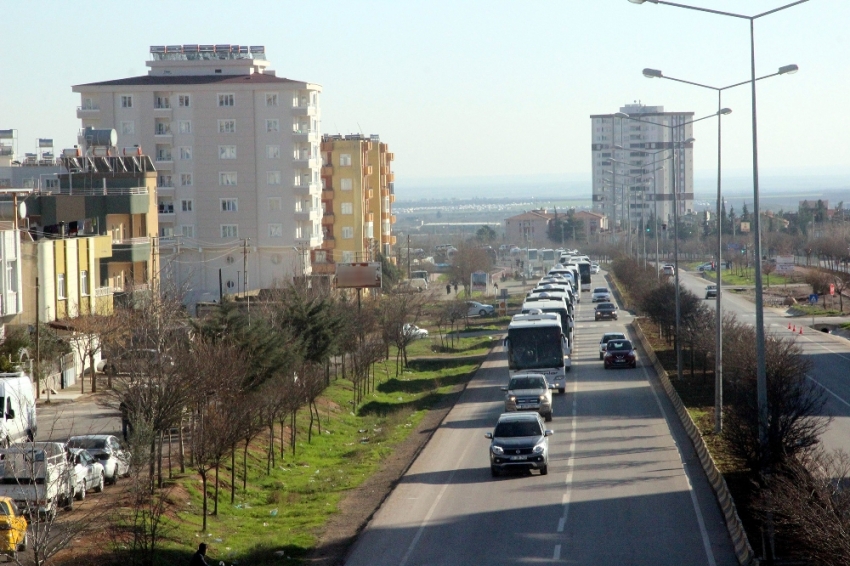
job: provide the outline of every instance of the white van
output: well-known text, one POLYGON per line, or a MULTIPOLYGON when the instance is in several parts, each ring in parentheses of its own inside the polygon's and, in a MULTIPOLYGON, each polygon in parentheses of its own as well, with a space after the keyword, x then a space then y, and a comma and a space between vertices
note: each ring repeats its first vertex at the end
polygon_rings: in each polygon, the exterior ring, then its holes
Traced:
POLYGON ((2 410, 0 417, 0 447, 6 447, 19 442, 34 440, 37 430, 36 412, 33 385, 29 376, 22 372, 14 372, 10 373, 0 373, 0 406, 2 410))

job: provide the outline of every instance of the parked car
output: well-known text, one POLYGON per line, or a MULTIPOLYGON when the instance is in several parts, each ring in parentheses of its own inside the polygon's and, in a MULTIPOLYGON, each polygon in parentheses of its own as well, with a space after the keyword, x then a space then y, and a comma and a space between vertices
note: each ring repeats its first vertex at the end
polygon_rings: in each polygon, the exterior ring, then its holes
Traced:
POLYGON ((501 414, 493 431, 485 433, 485 437, 491 440, 489 451, 491 473, 495 478, 503 471, 510 469, 538 469, 541 475, 548 474, 548 437, 552 435, 553 431, 545 429, 543 420, 538 413, 522 412, 515 412, 501 414))
POLYGON ((27 550, 28 542, 28 535, 27 531, 28 525, 26 518, 19 512, 14 500, 6 496, 0 496, 0 530, 3 534, 0 538, 0 554, 11 557, 13 561, 17 561, 17 553, 22 552, 27 550))
POLYGON ((618 320, 618 311, 617 307, 613 303, 607 302, 597 303, 594 313, 596 321, 603 319, 609 319, 618 320))
POLYGON ((717 286, 716 284, 706 285, 705 298, 706 299, 708 299, 713 297, 717 297, 717 286))
POLYGON ((610 340, 625 340, 626 338, 625 334, 620 332, 603 333, 600 343, 599 356, 599 360, 603 360, 604 356, 607 351, 607 345, 610 340))
POLYGON ((604 368, 607 369, 615 367, 624 367, 637 368, 637 355, 630 340, 610 340, 607 345, 607 350, 604 359, 604 368))
POLYGON ((607 288, 603 287, 598 287, 593 289, 592 294, 592 303, 601 302, 611 302, 611 296, 610 292, 607 288))
POLYGON ((77 448, 70 448, 68 451, 68 460, 72 467, 72 483, 74 487, 74 497, 79 501, 84 499, 87 491, 91 490, 98 493, 102 492, 105 484, 104 467, 98 462, 85 450, 77 448))
POLYGON ((468 316, 473 316, 477 315, 482 317, 495 315, 495 309, 493 305, 488 305, 473 301, 467 301, 468 311, 468 316))
POLYGON ((423 329, 413 324, 405 323, 402 328, 402 332, 404 336, 409 338, 413 340, 427 338, 429 334, 427 329, 423 329))
POLYGON ((115 484, 119 478, 129 474, 131 454, 123 448, 118 438, 112 435, 86 435, 70 437, 66 445, 72 449, 83 449, 91 456, 102 465, 105 479, 109 484, 115 484))
POLYGON ((533 410, 543 416, 546 422, 552 421, 552 392, 544 374, 520 374, 511 377, 508 386, 504 386, 500 389, 506 392, 505 401, 505 412, 533 410))
POLYGON ((12 499, 20 512, 29 515, 39 514, 50 518, 55 517, 60 507, 70 509, 73 504, 73 493, 72 475, 64 444, 57 442, 25 442, 0 450, 0 496, 6 496, 12 499))
POLYGON ((595 263, 591 263, 591 274, 598 274, 600 270, 600 269, 599 265, 595 263))
POLYGON ((675 275, 675 266, 671 264, 665 264, 662 269, 662 271, 664 275, 673 276, 675 275))
POLYGON ((707 271, 714 271, 714 266, 713 262, 707 262, 702 264, 697 267, 698 271, 702 272, 707 271))

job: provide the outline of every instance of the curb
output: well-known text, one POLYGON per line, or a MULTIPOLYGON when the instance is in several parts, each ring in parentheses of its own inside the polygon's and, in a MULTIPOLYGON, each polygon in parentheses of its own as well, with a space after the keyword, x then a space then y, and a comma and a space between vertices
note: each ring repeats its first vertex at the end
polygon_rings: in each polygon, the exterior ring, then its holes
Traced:
POLYGON ((658 359, 645 336, 639 324, 634 322, 629 325, 637 337, 650 360, 667 395, 674 407, 685 430, 692 442, 704 471, 717 497, 718 503, 723 513, 728 532, 732 540, 736 556, 740 565, 744 566, 754 563, 758 563, 755 556, 739 516, 733 499, 726 483, 709 452, 701 435, 668 377, 667 372, 658 359))

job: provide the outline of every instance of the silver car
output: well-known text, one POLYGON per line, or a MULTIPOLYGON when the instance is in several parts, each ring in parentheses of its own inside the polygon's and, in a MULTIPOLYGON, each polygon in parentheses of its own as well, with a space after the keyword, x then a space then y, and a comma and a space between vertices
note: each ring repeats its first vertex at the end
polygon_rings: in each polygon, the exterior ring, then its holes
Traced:
POLYGON ((105 479, 109 484, 115 484, 119 478, 129 475, 130 463, 130 453, 123 448, 118 438, 112 435, 86 435, 71 437, 68 441, 67 446, 72 449, 83 449, 102 465, 105 479))
POLYGON ((552 435, 553 431, 545 429, 544 423, 539 414, 527 412, 515 412, 501 414, 493 431, 485 433, 485 437, 491 440, 489 451, 491 473, 494 478, 504 471, 511 469, 520 469, 524 470, 537 469, 542 476, 548 474, 548 437, 552 435))
POLYGON ((511 377, 509 384, 500 389, 506 392, 505 401, 505 412, 520 411, 536 411, 548 422, 552 420, 552 391, 544 375, 540 374, 520 374, 511 377))
POLYGON ((91 490, 99 493, 102 492, 105 484, 104 471, 103 466, 92 457, 86 450, 74 448, 68 449, 68 458, 72 471, 72 480, 74 487, 74 497, 79 501, 85 499, 87 491, 91 490))
POLYGON ((611 295, 609 289, 604 287, 600 287, 598 288, 594 288, 592 294, 592 303, 601 302, 611 302, 611 295))
POLYGON ((615 332, 603 334, 599 344, 599 360, 603 360, 604 356, 607 351, 607 345, 610 340, 625 340, 626 338, 625 333, 615 332))

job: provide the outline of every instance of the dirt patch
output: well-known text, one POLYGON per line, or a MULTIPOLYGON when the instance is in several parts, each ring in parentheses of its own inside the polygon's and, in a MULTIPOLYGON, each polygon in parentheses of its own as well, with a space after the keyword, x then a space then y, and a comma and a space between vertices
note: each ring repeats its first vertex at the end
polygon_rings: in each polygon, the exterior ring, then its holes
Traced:
POLYGON ((378 471, 353 490, 340 502, 339 513, 332 517, 319 534, 317 545, 306 557, 305 562, 317 566, 343 566, 347 553, 359 534, 397 484, 400 479, 412 464, 464 390, 467 382, 456 386, 450 395, 446 396, 439 404, 428 411, 415 430, 387 457, 378 471))

